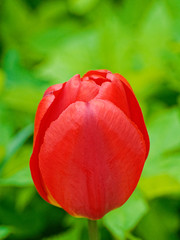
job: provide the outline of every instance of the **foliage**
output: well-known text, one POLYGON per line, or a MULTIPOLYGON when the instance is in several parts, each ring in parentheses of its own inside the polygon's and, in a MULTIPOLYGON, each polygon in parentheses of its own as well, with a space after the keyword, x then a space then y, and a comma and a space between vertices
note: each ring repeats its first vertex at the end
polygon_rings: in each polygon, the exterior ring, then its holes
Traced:
POLYGON ((86 221, 82 219, 74 219, 62 210, 52 206, 43 201, 34 190, 29 170, 29 160, 32 149, 34 116, 39 101, 45 89, 50 85, 65 81, 77 73, 83 74, 90 69, 98 69, 103 68, 120 73, 129 80, 142 107, 150 136, 151 144, 150 154, 137 189, 124 206, 109 213, 99 222, 102 239, 157 240, 178 240, 180 235, 178 211, 180 207, 180 97, 180 83, 179 79, 180 71, 180 36, 179 31, 180 21, 179 17, 180 7, 180 0, 139 0, 135 2, 128 0, 70 0, 64 1, 52 0, 0 0, 0 131, 1 135, 0 142, 0 239, 37 239, 52 240, 87 239, 86 221))

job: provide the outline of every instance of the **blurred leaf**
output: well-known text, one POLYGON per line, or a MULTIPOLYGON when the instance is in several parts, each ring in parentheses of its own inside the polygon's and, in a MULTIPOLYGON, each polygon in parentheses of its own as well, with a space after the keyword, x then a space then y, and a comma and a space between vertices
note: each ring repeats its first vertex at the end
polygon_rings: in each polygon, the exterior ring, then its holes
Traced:
POLYGON ((35 188, 33 187, 27 187, 26 185, 26 188, 22 188, 19 192, 18 196, 17 194, 16 203, 16 207, 17 211, 22 212, 23 212, 24 209, 31 203, 32 199, 34 196, 35 192, 35 188))
POLYGON ((160 196, 160 195, 179 192, 180 188, 180 174, 179 176, 180 168, 180 137, 180 117, 178 108, 175 108, 155 115, 152 119, 149 125, 148 130, 149 131, 151 147, 149 156, 145 165, 141 179, 139 185, 144 192, 150 197, 160 196))
MULTIPOLYGON (((84 226, 84 222, 86 222, 86 219, 81 219, 71 218, 71 217, 67 219, 70 220, 71 224, 72 225, 70 229, 61 234, 60 234, 46 238, 43 238, 43 240, 67 240, 71 239, 76 240, 85 240, 81 237, 82 233, 82 230, 84 226)), ((87 239, 87 234, 86 237, 87 239)))
POLYGON ((142 219, 137 227, 136 231, 135 229, 135 234, 137 234, 144 240, 178 240, 179 238, 178 234, 179 226, 178 200, 177 200, 170 198, 160 198, 162 199, 157 199, 152 201, 151 204, 151 208, 149 212, 142 219))
POLYGON ((3 71, 3 70, 0 69, 0 93, 2 92, 4 85, 5 75, 3 71))
POLYGON ((31 39, 30 44, 34 49, 47 55, 51 55, 52 51, 56 51, 59 46, 60 45, 67 41, 78 29, 78 27, 76 23, 71 21, 67 23, 63 23, 61 26, 57 26, 52 28, 46 29, 46 31, 39 32, 31 39))
POLYGON ((1 98, 4 104, 8 105, 11 108, 17 111, 29 113, 35 113, 36 110, 39 102, 40 102, 41 99, 43 94, 43 91, 32 87, 26 86, 28 87, 22 86, 21 87, 17 87, 9 88, 8 90, 4 91, 2 98, 1 98))
POLYGON ((80 233, 79 235, 79 229, 74 228, 74 229, 68 231, 64 233, 59 235, 53 236, 47 238, 43 238, 43 240, 67 240, 74 239, 72 240, 77 240, 81 239, 79 237, 80 233))
POLYGON ((3 188, 1 186, 0 211, 0 223, 3 223, 3 225, 12 226, 13 230, 12 235, 10 239, 42 239, 42 236, 48 236, 59 233, 65 230, 64 226, 64 219, 65 213, 60 209, 53 206, 42 200, 38 194, 33 194, 33 197, 31 201, 23 211, 23 212, 19 211, 16 206, 16 201, 17 201, 16 197, 19 191, 22 191, 22 189, 16 188, 7 188, 9 187, 3 188), (5 192, 2 196, 2 191, 5 192))
POLYGON ((117 239, 125 239, 125 238, 129 231, 133 229, 144 215, 147 213, 148 209, 147 203, 145 201, 137 190, 136 190, 125 204, 119 208, 110 212, 103 218, 103 222, 104 224, 111 232, 117 239))
POLYGON ((1 147, 0 154, 0 163, 4 154, 5 148, 5 146, 8 144, 11 137, 13 133, 14 127, 10 122, 9 119, 10 111, 7 110, 6 106, 3 105, 0 98, 0 132, 1 136, 0 141, 0 149, 1 147))
POLYGON ((4 157, 5 153, 5 147, 0 145, 0 166, 1 164, 1 163, 4 157))
POLYGON ((32 33, 33 29, 33 19, 27 6, 24 1, 20 0, 13 1, 9 0, 3 1, 2 5, 3 9, 1 16, 2 25, 1 25, 3 33, 3 38, 10 46, 14 45, 18 45, 24 43, 24 39, 30 35, 32 33))
POLYGON ((3 160, 0 165, 0 171, 1 173, 2 169, 6 163, 12 156, 25 142, 33 133, 33 128, 34 130, 33 124, 27 126, 17 134, 9 144, 7 147, 6 154, 3 160))
MULTIPOLYGON (((150 137, 151 146, 150 153, 143 172, 143 175, 146 176, 154 174, 155 175, 160 170, 163 165, 165 166, 166 162, 165 159, 169 159, 174 154, 179 154, 180 138, 179 139, 180 133, 180 113, 178 108, 173 108, 175 109, 170 109, 168 110, 155 115, 149 124, 148 130, 150 137)), ((177 166, 178 161, 173 162, 175 161, 172 160, 172 166, 174 162, 177 166)))
POLYGON ((4 178, 8 178, 13 175, 19 171, 20 171, 28 166, 29 166, 29 162, 32 152, 32 146, 28 144, 26 144, 17 151, 8 161, 5 165, 3 169, 1 177, 4 178), (17 164, 14 164, 15 163, 17 164))
POLYGON ((39 72, 41 77, 53 80, 57 83, 66 81, 70 79, 74 75, 78 73, 83 74, 89 69, 94 68, 96 63, 92 65, 92 61, 94 53, 94 47, 96 43, 97 33, 88 30, 77 34, 68 39, 67 41, 62 43, 60 47, 52 51, 46 64, 40 68, 39 67, 39 72))
POLYGON ((22 88, 22 84, 24 88, 30 88, 28 87, 34 88, 41 84, 40 81, 40 79, 37 79, 32 71, 30 71, 23 66, 22 61, 22 60, 18 51, 14 49, 10 49, 6 54, 3 61, 4 69, 6 76, 6 87, 18 87, 18 86, 22 88))
POLYGON ((13 175, 7 178, 0 178, 0 186, 13 186, 20 187, 29 186, 33 185, 33 182, 31 176, 29 167, 27 167, 19 171, 13 175))
POLYGON ((4 239, 8 237, 11 232, 10 228, 6 226, 0 226, 0 239, 4 239))
POLYGON ((175 179, 172 177, 168 175, 157 175, 159 176, 155 176, 141 179, 138 186, 141 188, 148 198, 152 198, 157 197, 164 195, 174 194, 175 193, 179 193, 180 191, 180 182, 179 182, 175 179))
POLYGON ((47 27, 53 23, 55 24, 58 18, 64 16, 67 10, 66 7, 66 3, 63 1, 46 1, 45 3, 44 1, 40 8, 38 8, 38 13, 37 17, 39 21, 38 25, 39 24, 42 24, 44 27, 46 31, 47 29, 47 27))
POLYGON ((30 173, 29 167, 27 167, 27 159, 29 163, 30 154, 29 156, 29 150, 32 151, 31 147, 27 149, 28 151, 27 153, 25 146, 21 152, 19 153, 23 154, 23 152, 26 156, 22 155, 22 159, 19 154, 18 158, 13 160, 12 156, 19 150, 28 138, 32 135, 33 131, 33 126, 34 125, 30 124, 18 133, 12 140, 7 147, 6 154, 3 160, 0 165, 1 176, 0 179, 0 185, 3 186, 16 186, 20 187, 32 185, 32 181, 30 173), (14 167, 14 162, 16 162, 16 164, 14 167))
POLYGON ((144 240, 142 238, 136 237, 129 233, 128 233, 126 237, 126 240, 144 240))
POLYGON ((154 160, 151 161, 157 161, 156 157, 169 152, 167 151, 174 151, 179 147, 180 143, 180 138, 177 136, 180 136, 180 112, 178 108, 173 108, 160 113, 159 113, 152 117, 152 119, 149 125, 148 129, 150 136, 151 145, 151 149, 149 158, 154 160))
POLYGON ((169 9, 171 16, 175 17, 174 18, 179 20, 180 3, 179 0, 167 0, 165 1, 167 6, 169 9))
POLYGON ((98 1, 99 0, 68 0, 68 6, 70 11, 76 14, 81 15, 86 14, 88 11, 92 10, 93 6, 94 8, 98 1))

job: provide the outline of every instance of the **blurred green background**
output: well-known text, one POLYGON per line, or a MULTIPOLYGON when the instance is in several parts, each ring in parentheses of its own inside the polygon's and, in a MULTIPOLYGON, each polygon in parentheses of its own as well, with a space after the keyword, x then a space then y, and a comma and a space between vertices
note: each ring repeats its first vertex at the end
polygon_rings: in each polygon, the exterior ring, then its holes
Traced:
POLYGON ((38 103, 47 87, 57 83, 66 81, 78 72, 82 75, 90 69, 108 69, 113 72, 118 72, 128 79, 133 88, 142 108, 149 133, 151 142, 151 150, 140 181, 136 190, 124 206, 107 214, 99 223, 102 240, 118 239, 123 240, 180 240, 180 79, 180 0, 69 0, 65 1, 47 0, 0 0, 0 239, 14 240, 18 239, 29 240, 35 239, 52 240, 87 240, 87 223, 85 219, 76 219, 66 214, 63 210, 50 205, 41 199, 34 188, 29 171, 29 159, 32 151, 33 131, 33 122, 38 103))

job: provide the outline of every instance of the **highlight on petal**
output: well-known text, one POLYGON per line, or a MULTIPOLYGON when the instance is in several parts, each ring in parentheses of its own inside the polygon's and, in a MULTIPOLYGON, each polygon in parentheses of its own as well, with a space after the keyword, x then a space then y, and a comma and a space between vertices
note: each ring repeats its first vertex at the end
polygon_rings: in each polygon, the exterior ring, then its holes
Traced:
POLYGON ((145 145, 143 136, 135 124, 133 124, 121 110, 109 101, 96 99, 98 100, 93 100, 88 103, 82 102, 77 102, 72 104, 53 122, 46 131, 39 155, 39 167, 44 182, 52 196, 59 205, 72 215, 77 216, 82 216, 94 219, 100 218, 109 211, 122 205, 130 196, 134 190, 138 182, 145 160, 145 145))

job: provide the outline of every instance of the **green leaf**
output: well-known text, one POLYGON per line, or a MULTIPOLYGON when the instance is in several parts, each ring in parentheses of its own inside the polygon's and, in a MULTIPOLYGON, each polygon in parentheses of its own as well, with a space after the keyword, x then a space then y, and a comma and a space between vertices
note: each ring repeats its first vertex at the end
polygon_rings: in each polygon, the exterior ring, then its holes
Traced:
POLYGON ((144 240, 179 240, 179 233, 178 235, 179 227, 179 199, 178 199, 170 197, 168 198, 158 198, 151 201, 150 207, 151 207, 149 212, 143 218, 140 222, 135 230, 135 234, 139 236, 144 240))
POLYGON ((19 187, 32 186, 33 184, 33 182, 31 176, 29 167, 27 167, 17 172, 13 175, 7 178, 0 178, 0 186, 14 186, 19 187))
POLYGON ((170 176, 166 174, 167 175, 162 175, 154 176, 146 178, 142 178, 139 183, 138 185, 142 190, 148 198, 153 198, 176 193, 178 194, 180 191, 180 182, 177 181, 177 180, 170 176))
POLYGON ((4 239, 8 237, 11 232, 10 228, 7 226, 0 226, 0 239, 4 239))
POLYGON ((29 162, 29 149, 31 152, 31 149, 23 147, 23 148, 20 153, 22 153, 15 158, 13 158, 13 157, 18 150, 22 147, 25 142, 33 133, 33 128, 34 130, 33 124, 30 124, 20 131, 12 140, 7 147, 5 156, 2 161, 0 165, 0 174, 1 172, 0 181, 0 185, 3 186, 17 186, 19 187, 28 186, 32 185, 32 181, 30 173, 29 167, 27 167, 27 159, 29 162))
POLYGON ((180 136, 180 112, 178 108, 173 108, 171 109, 163 111, 165 112, 162 111, 156 115, 152 116, 151 120, 149 123, 148 130, 150 137, 151 148, 149 157, 149 161, 157 162, 157 157, 161 156, 164 154, 168 154, 168 151, 169 152, 173 153, 173 149, 175 152, 178 147, 179 149, 180 143, 180 138, 177 136, 180 136))
POLYGON ((35 192, 35 188, 33 187, 28 187, 27 184, 25 188, 23 188, 19 189, 18 193, 16 197, 16 208, 18 212, 23 212, 28 205, 32 202, 32 198, 34 197, 35 192))
POLYGON ((68 230, 60 234, 46 238, 43 238, 43 240, 71 240, 69 239, 78 240, 82 240, 87 238, 83 238, 81 237, 82 233, 82 230, 84 226, 84 222, 86 222, 86 220, 84 219, 72 219, 71 217, 69 218, 72 224, 72 227, 68 230))
POLYGON ((52 50, 47 61, 43 66, 39 68, 39 73, 42 78, 46 78, 56 82, 56 83, 60 82, 64 82, 70 79, 74 75, 78 73, 83 74, 90 69, 97 68, 97 60, 94 59, 97 36, 97 32, 87 29, 89 30, 83 31, 82 29, 81 33, 77 33, 69 38, 53 51, 52 50), (92 59, 95 60, 92 66, 92 59))
POLYGON ((136 190, 125 204, 121 207, 108 213, 103 219, 104 224, 111 232, 117 239, 125 239, 126 236, 129 232, 131 230, 135 227, 143 216, 147 213, 148 209, 147 203, 146 202, 137 190, 136 190))
POLYGON ((3 89, 4 85, 5 75, 3 71, 3 70, 0 69, 0 94, 3 89))
POLYGON ((33 133, 33 128, 34 130, 33 124, 31 124, 27 126, 18 133, 12 140, 8 145, 7 147, 5 156, 3 160, 0 165, 0 171, 1 173, 3 168, 7 162, 12 156, 25 142, 33 133))
POLYGON ((160 113, 155 115, 152 119, 148 126, 148 130, 150 137, 150 153, 148 158, 143 172, 143 176, 149 176, 156 175, 163 171, 164 173, 169 171, 169 167, 175 166, 179 168, 180 164, 178 160, 178 156, 180 153, 179 145, 180 147, 180 116, 178 108, 173 108, 160 113), (173 158, 172 161, 169 159, 173 158))
POLYGON ((88 11, 92 10, 93 6, 94 8, 98 1, 99 0, 68 0, 68 6, 70 11, 78 15, 82 15, 87 13, 88 11))
POLYGON ((152 119, 148 127, 150 138, 150 153, 145 165, 141 179, 139 185, 140 187, 148 197, 154 197, 163 195, 168 194, 180 192, 180 147, 180 117, 178 108, 173 108, 160 113, 155 115, 152 119))
POLYGON ((18 86, 10 88, 6 90, 5 90, 1 98, 3 103, 5 104, 12 109, 18 111, 28 113, 35 113, 36 110, 39 102, 40 102, 41 99, 43 94, 43 90, 40 90, 36 88, 28 86, 26 86, 16 87, 18 86))

